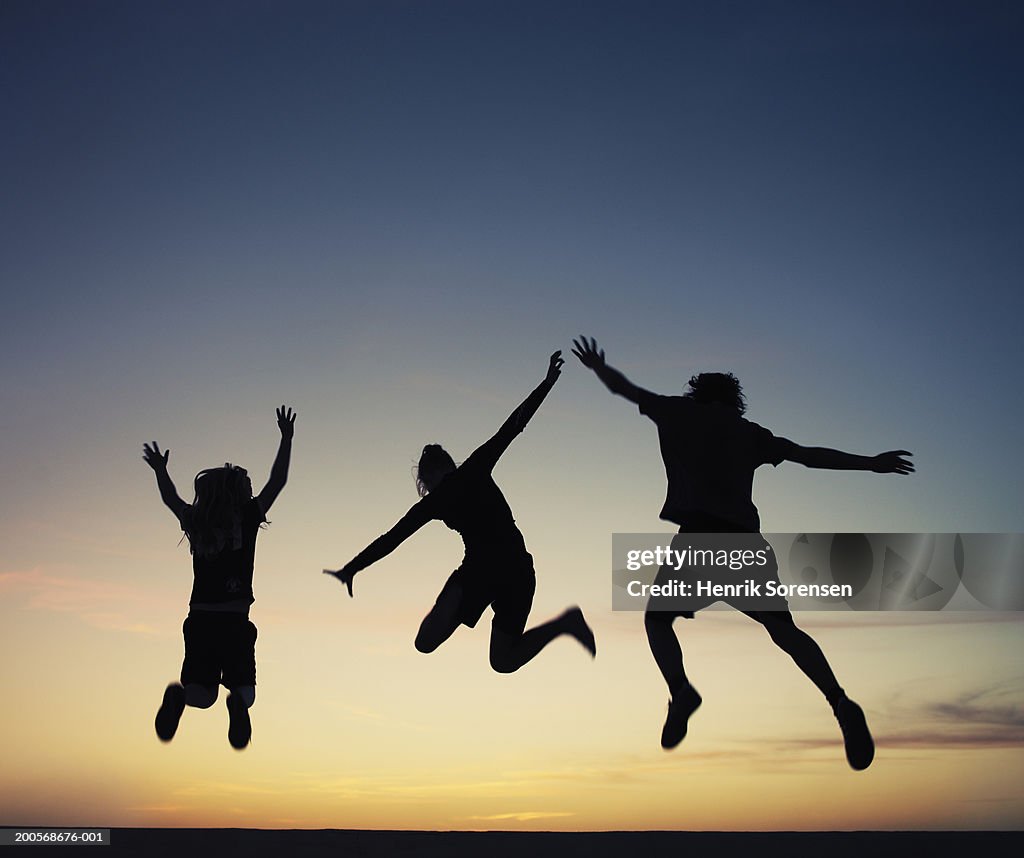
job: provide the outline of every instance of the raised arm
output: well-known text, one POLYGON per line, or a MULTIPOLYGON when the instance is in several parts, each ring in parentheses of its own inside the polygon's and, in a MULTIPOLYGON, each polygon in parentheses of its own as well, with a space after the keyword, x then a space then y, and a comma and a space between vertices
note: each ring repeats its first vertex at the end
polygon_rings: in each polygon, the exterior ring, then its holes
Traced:
POLYGON ((833 449, 820 447, 805 447, 786 440, 784 458, 811 468, 872 471, 878 473, 896 473, 904 475, 914 472, 915 468, 913 463, 905 457, 914 455, 908 451, 902 450, 890 451, 873 456, 861 456, 833 449))
POLYGON ((620 372, 606 364, 604 350, 599 349, 594 338, 590 338, 589 343, 585 336, 581 336, 578 340, 573 341, 574 345, 573 354, 588 368, 593 370, 598 377, 612 393, 622 396, 634 403, 639 403, 641 396, 648 392, 631 382, 620 372))
POLYGON ((389 531, 376 539, 340 570, 323 569, 323 573, 333 576, 346 585, 350 598, 352 594, 352 584, 354 575, 388 555, 426 523, 431 520, 427 505, 429 499, 425 498, 410 509, 389 531))
POLYGON ((163 501, 176 517, 180 519, 182 512, 187 505, 180 497, 173 482, 168 473, 167 466, 170 450, 160 451, 158 444, 154 441, 152 445, 144 444, 143 458, 146 462, 155 472, 159 492, 163 501))
POLYGON ((473 461, 482 463, 489 471, 497 461, 517 435, 522 432, 560 376, 561 368, 564 363, 559 349, 550 356, 548 370, 544 379, 512 413, 493 436, 476 450, 470 457, 473 461))
POLYGON ((278 427, 281 433, 281 438, 278 450, 267 483, 260 493, 257 499, 264 514, 268 512, 287 481, 296 413, 282 405, 276 411, 278 427))

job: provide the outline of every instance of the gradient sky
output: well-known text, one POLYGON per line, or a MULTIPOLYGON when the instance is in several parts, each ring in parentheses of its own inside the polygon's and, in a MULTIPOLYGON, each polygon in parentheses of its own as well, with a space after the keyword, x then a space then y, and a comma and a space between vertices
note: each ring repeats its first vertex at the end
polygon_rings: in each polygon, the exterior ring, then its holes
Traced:
POLYGON ((572 335, 594 334, 615 366, 648 389, 676 393, 694 371, 731 369, 745 382, 751 418, 794 440, 866 453, 909 448, 920 470, 911 478, 764 468, 754 485, 765 531, 1021 531, 1023 397, 1024 147, 1024 11, 1018 3, 280 2, 6 2, 0 5, 0 279, 4 294, 0 333, 0 688, 0 823, 138 826, 619 829, 1021 828, 1024 821, 1024 625, 1017 614, 801 615, 872 722, 880 751, 867 773, 848 771, 831 715, 813 688, 745 617, 714 612, 682 627, 689 668, 706 701, 683 748, 667 755, 657 745, 666 698, 636 614, 610 612, 610 533, 671 530, 656 518, 665 487, 654 428, 567 355, 572 335), (578 601, 598 632, 598 661, 562 640, 514 677, 492 675, 486 664, 486 621, 426 658, 411 647, 417 624, 460 556, 459 538, 436 523, 357 580, 355 601, 318 570, 342 565, 417 500, 409 471, 423 443, 437 441, 464 459, 538 382, 555 347, 569 358, 559 385, 496 471, 538 565, 537 620, 578 601), (160 441, 183 497, 196 471, 230 459, 264 480, 276 446, 275 405, 298 409, 292 476, 259 540, 255 577, 259 680, 252 747, 239 755, 226 744, 226 711, 188 712, 172 745, 158 743, 151 723, 163 686, 177 675, 191 575, 188 552, 141 456, 142 441, 160 441))

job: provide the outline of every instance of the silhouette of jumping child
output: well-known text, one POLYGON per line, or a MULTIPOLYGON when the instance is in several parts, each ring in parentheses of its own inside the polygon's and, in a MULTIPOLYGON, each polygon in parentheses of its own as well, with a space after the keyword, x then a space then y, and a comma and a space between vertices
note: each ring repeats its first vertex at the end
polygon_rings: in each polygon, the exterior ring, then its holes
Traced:
POLYGON ((153 468, 162 500, 174 514, 190 544, 194 576, 188 615, 183 626, 185 654, 179 682, 168 685, 155 720, 157 736, 168 743, 174 736, 186 705, 206 709, 215 703, 221 683, 228 689, 229 742, 235 749, 244 749, 251 739, 251 724, 248 711, 255 701, 256 670, 254 648, 258 630, 247 618, 254 599, 252 585, 256 536, 268 512, 287 481, 295 419, 292 409, 282 406, 276 411, 281 440, 267 483, 258 496, 253 497, 251 481, 245 469, 231 464, 201 471, 195 478, 195 501, 188 505, 180 498, 166 468, 170 450, 160 451, 157 443, 144 445, 144 460, 153 468))
MULTIPOLYGON (((702 373, 691 378, 684 396, 661 396, 638 387, 609 365, 594 339, 579 338, 573 352, 585 366, 593 370, 610 391, 638 405, 641 413, 656 422, 668 482, 667 497, 660 517, 680 526, 680 533, 757 533, 760 527, 759 514, 751 499, 753 473, 762 463, 776 465, 786 460, 817 468, 908 474, 915 469, 903 449, 866 457, 825 448, 803 447, 743 418, 745 403, 739 381, 730 373, 702 373)), ((856 770, 868 768, 874 756, 874 745, 862 709, 846 696, 818 644, 795 624, 784 597, 777 596, 778 610, 742 611, 765 627, 773 642, 787 653, 829 701, 841 728, 849 764, 856 770)), ((654 599, 646 606, 645 625, 651 652, 672 694, 662 734, 662 747, 672 749, 686 736, 688 719, 703 702, 685 674, 681 648, 671 625, 678 616, 693 618, 692 611, 658 609, 654 599)))
POLYGON ((545 379, 510 416, 496 433, 459 466, 439 444, 426 445, 419 460, 416 483, 421 499, 386 533, 379 537, 340 570, 323 570, 345 584, 351 597, 354 575, 392 552, 427 522, 438 519, 461 535, 466 549, 462 564, 448 579, 432 608, 421 624, 414 644, 421 653, 434 652, 461 625, 474 627, 488 605, 493 609, 489 654, 490 666, 499 673, 513 673, 532 659, 555 638, 565 634, 574 638, 594 656, 596 649, 595 639, 579 607, 571 607, 558 617, 526 631, 526 625, 535 592, 535 574, 532 560, 506 500, 490 474, 500 457, 530 420, 558 378, 563 361, 559 351, 552 354, 545 379))

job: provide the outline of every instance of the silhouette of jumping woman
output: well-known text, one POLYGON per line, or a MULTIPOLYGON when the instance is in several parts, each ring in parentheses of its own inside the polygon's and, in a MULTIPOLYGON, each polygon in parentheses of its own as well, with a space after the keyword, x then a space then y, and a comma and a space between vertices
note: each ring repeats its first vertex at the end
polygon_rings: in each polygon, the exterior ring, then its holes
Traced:
POLYGON ((597 654, 594 636, 579 608, 574 606, 547 623, 525 630, 535 591, 535 574, 532 560, 506 500, 490 474, 501 456, 531 419, 559 377, 563 361, 559 350, 551 356, 544 380, 510 416, 493 437, 479 447, 458 467, 450 455, 437 443, 425 446, 419 459, 416 482, 421 499, 388 532, 378 538, 339 571, 323 570, 345 584, 351 597, 354 575, 392 552, 430 520, 439 520, 462 536, 466 552, 461 566, 449 577, 432 608, 420 625, 414 644, 419 652, 431 653, 446 641, 461 624, 473 628, 489 605, 493 610, 489 654, 490 666, 499 673, 511 673, 522 667, 558 636, 567 635, 574 638, 593 655, 597 654))
MULTIPOLYGON (((573 352, 585 366, 593 370, 610 391, 638 405, 640 413, 652 419, 658 427, 660 446, 668 481, 667 496, 660 518, 680 525, 680 533, 757 533, 761 527, 758 512, 751 499, 753 473, 762 463, 776 465, 785 460, 816 468, 855 470, 907 474, 915 470, 907 451, 899 450, 866 457, 826 448, 803 447, 743 418, 745 403, 740 383, 731 373, 702 373, 691 378, 684 396, 661 396, 638 387, 607 363, 594 338, 574 340, 573 352)), ((742 611, 765 627, 773 642, 787 653, 829 701, 842 731, 848 763, 856 770, 868 768, 874 756, 874 745, 862 709, 847 697, 816 641, 796 626, 784 598, 779 597, 779 610, 742 611)), ((674 748, 686 737, 688 720, 703 701, 685 675, 681 648, 671 625, 677 617, 693 618, 691 611, 658 610, 651 601, 645 613, 645 626, 651 651, 672 696, 661 739, 664 749, 674 748)))
POLYGON ((296 413, 282 405, 276 412, 281 439, 267 484, 255 498, 246 469, 230 464, 202 471, 195 478, 195 501, 188 505, 180 498, 167 469, 169 449, 161 452, 157 443, 144 444, 144 460, 153 468, 162 500, 178 520, 191 548, 194 577, 189 612, 183 626, 185 654, 179 682, 168 685, 154 723, 158 737, 166 743, 174 737, 185 705, 205 709, 215 704, 221 683, 228 689, 229 743, 239 751, 247 746, 251 737, 251 723, 248 711, 255 701, 256 670, 254 649, 258 630, 248 617, 253 598, 252 582, 257 534, 268 512, 287 481, 296 413))

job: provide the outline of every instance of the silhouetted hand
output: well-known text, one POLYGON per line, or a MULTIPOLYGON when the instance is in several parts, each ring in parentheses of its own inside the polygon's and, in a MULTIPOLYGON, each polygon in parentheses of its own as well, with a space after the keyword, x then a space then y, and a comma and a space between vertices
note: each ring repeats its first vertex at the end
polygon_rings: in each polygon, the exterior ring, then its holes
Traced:
POLYGON ((276 410, 277 422, 283 438, 291 440, 294 434, 294 424, 297 413, 293 413, 291 408, 282 405, 276 410))
POLYGON ((150 467, 155 471, 166 471, 169 454, 169 450, 162 451, 162 454, 156 441, 151 445, 144 443, 144 451, 143 458, 150 467))
POLYGON ((579 340, 573 339, 574 346, 573 353, 587 368, 596 369, 605 364, 605 358, 604 351, 599 349, 594 338, 590 339, 589 344, 586 337, 581 335, 579 340))
POLYGON ((347 565, 339 570, 330 570, 324 569, 322 574, 330 575, 346 585, 350 597, 354 596, 352 587, 354 576, 357 572, 350 569, 350 565, 347 565))
POLYGON ((915 471, 914 463, 902 457, 914 455, 908 451, 907 450, 890 451, 877 455, 873 459, 872 470, 877 473, 891 473, 908 474, 915 471))
POLYGON ((561 351, 559 350, 552 354, 549 360, 549 365, 545 380, 549 383, 554 383, 560 375, 562 365, 565 363, 561 356, 561 351))

